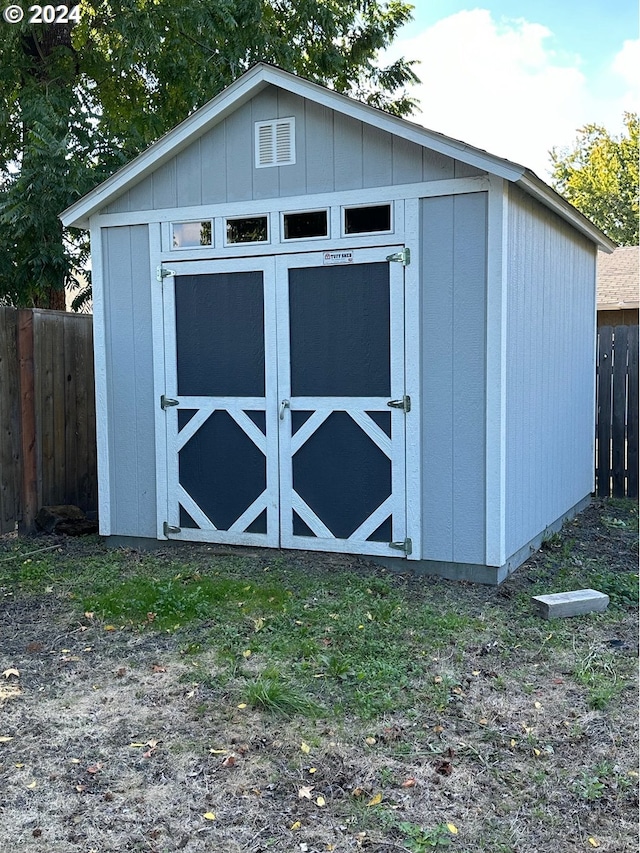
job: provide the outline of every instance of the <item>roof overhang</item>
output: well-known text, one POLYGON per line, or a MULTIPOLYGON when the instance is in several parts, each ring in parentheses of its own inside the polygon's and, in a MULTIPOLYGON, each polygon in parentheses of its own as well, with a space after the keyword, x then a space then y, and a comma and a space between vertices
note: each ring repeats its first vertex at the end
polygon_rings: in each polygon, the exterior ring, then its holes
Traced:
POLYGON ((88 228, 90 218, 121 194, 161 166, 269 85, 281 88, 348 116, 519 185, 528 193, 556 212, 605 251, 610 252, 616 245, 571 205, 528 169, 515 163, 362 103, 273 66, 259 62, 232 84, 105 181, 65 210, 59 217, 65 227, 88 228))

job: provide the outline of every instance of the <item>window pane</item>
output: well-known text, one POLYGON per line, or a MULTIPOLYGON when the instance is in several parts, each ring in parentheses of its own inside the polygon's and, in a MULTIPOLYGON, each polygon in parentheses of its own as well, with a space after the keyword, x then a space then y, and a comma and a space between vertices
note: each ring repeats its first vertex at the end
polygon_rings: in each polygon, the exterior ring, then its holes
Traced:
POLYGON ((346 208, 344 212, 345 220, 345 234, 363 233, 368 232, 389 231, 391 228, 391 205, 351 208, 346 208))
POLYGON ((268 228, 266 216, 257 217, 233 219, 227 220, 227 243, 237 243, 266 242, 268 239, 268 228))
POLYGON ((172 223, 172 248, 186 248, 212 245, 212 222, 210 220, 201 222, 197 221, 192 222, 172 223))
POLYGON ((284 214, 284 239, 297 239, 323 236, 327 236, 327 211, 315 211, 311 212, 284 214))

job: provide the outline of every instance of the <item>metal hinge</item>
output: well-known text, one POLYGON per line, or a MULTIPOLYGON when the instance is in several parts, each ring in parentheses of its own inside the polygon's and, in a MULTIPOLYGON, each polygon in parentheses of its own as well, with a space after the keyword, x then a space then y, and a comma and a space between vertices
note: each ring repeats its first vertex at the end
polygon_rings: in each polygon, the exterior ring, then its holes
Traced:
POLYGON ((173 276, 175 275, 175 271, 158 265, 156 275, 157 280, 161 282, 164 278, 173 276))
POLYGON ((402 263, 405 267, 409 265, 411 260, 411 253, 409 248, 405 247, 400 251, 387 256, 385 260, 392 262, 398 262, 402 263))
POLYGON ((166 520, 163 524, 163 536, 167 537, 172 534, 176 534, 181 532, 181 528, 177 526, 173 526, 169 524, 166 520))
POLYGON ((170 398, 163 394, 160 399, 161 409, 166 410, 167 408, 179 405, 179 401, 175 399, 170 398))
POLYGON ((403 551, 406 555, 410 555, 412 552, 412 542, 411 538, 406 538, 402 541, 389 543, 389 547, 394 549, 403 551))
POLYGON ((387 402, 387 406, 389 407, 402 409, 406 413, 410 412, 411 408, 411 399, 409 395, 404 395, 401 399, 397 400, 392 400, 387 402))

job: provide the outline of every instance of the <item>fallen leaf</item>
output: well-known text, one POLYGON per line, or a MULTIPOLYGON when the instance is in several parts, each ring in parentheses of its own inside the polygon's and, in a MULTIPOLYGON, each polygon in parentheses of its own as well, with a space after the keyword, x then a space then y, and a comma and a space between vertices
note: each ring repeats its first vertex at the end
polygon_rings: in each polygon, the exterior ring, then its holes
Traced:
POLYGON ((242 652, 242 656, 246 659, 247 659, 251 656, 252 652, 250 649, 248 649, 242 652))
POLYGON ((153 612, 148 612, 147 615, 147 621, 149 622, 153 622, 156 618, 156 616, 157 614, 153 612))
POLYGON ((361 797, 365 793, 363 789, 360 787, 356 787, 352 792, 352 796, 356 797, 361 797))
POLYGON ((11 736, 0 736, 0 743, 6 743, 14 739, 13 738, 12 736, 11 736))
POLYGON ((94 612, 88 611, 87 610, 84 614, 85 618, 89 620, 93 620, 95 615, 94 612))
POLYGON ((146 746, 146 744, 141 742, 132 742, 128 745, 132 748, 141 748, 145 746, 146 746))
POLYGON ((458 829, 455 825, 451 823, 447 823, 447 827, 450 832, 455 835, 459 834, 458 833, 458 829))
POLYGON ((482 718, 479 720, 479 724, 482 725, 487 725, 488 723, 488 719, 484 718, 482 718))
POLYGON ((294 831, 300 829, 302 824, 299 820, 296 820, 290 827, 290 829, 294 831))
POLYGON ((301 751, 306 754, 310 754, 310 748, 308 744, 302 740, 301 745, 301 751))
POLYGON ((302 786, 298 791, 298 797, 302 799, 303 798, 311 800, 311 793, 314 789, 314 786, 302 786))
POLYGON ((112 632, 117 630, 115 626, 113 625, 108 625, 104 626, 104 628, 105 631, 112 632))
POLYGON ((443 680, 441 676, 435 676, 434 679, 434 683, 439 684, 440 682, 441 684, 443 680))
POLYGON ((103 765, 101 762, 96 762, 95 764, 90 766, 87 768, 87 772, 91 774, 95 774, 97 773, 102 769, 103 765))
POLYGON ((223 749, 216 749, 210 748, 209 751, 210 753, 215 755, 226 754, 227 750, 223 749))
POLYGON ((35 789, 37 785, 36 781, 32 781, 31 783, 26 786, 29 789, 35 789))
POLYGON ((515 739, 511 739, 510 744, 512 748, 516 746, 516 742, 517 743, 515 739))
POLYGON ((535 701, 537 702, 534 702, 534 707, 537 709, 541 709, 542 707, 541 703, 539 701, 535 701))
POLYGON ((233 767, 235 763, 236 759, 234 755, 229 755, 223 760, 222 765, 224 767, 233 767))
POLYGON ((326 804, 326 802, 323 796, 319 796, 316 800, 316 804, 320 807, 324 807, 326 804))
POLYGON ((404 788, 408 788, 416 786, 416 782, 415 778, 411 777, 402 782, 401 787, 404 788))
POLYGON ((248 707, 246 703, 239 703, 237 707, 242 710, 243 710, 248 707))
POLYGON ((259 618, 253 620, 254 624, 254 632, 258 632, 264 627, 265 621, 263 617, 257 617, 259 618))
POLYGON ((434 727, 433 730, 436 733, 441 733, 444 731, 444 727, 442 725, 438 725, 434 727))
POLYGON ((365 739, 365 743, 370 746, 374 745, 378 742, 377 741, 375 737, 368 737, 365 739))
POLYGON ((378 792, 367 804, 367 806, 374 806, 380 804, 382 800, 382 794, 378 792))
POLYGON ((2 675, 7 679, 12 676, 18 677, 19 678, 20 677, 20 673, 18 669, 12 668, 10 668, 3 671, 2 675))
POLYGON ((594 837, 589 837, 588 840, 589 844, 593 847, 596 848, 600 846, 600 842, 594 837))
POLYGON ((162 673, 167 672, 167 668, 163 666, 154 664, 152 668, 152 672, 155 673, 162 673))
POLYGON ((539 749, 535 748, 533 749, 534 753, 536 756, 540 756, 541 752, 539 749))
POLYGON ((208 820, 212 821, 216 819, 216 814, 212 812, 208 812, 202 815, 207 820, 208 820))
POLYGON ((16 763, 15 766, 16 768, 21 769, 25 767, 25 764, 23 763, 16 763))
POLYGON ((75 786, 75 790, 80 793, 86 790, 86 786, 81 784, 75 786))

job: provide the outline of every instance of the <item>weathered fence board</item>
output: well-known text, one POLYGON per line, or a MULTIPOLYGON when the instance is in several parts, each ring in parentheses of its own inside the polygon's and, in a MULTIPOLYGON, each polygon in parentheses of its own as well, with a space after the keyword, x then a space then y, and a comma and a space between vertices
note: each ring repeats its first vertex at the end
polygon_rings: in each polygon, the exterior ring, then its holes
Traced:
POLYGON ((17 313, 12 309, 0 306, 0 534, 13 531, 20 507, 21 472, 20 465, 20 434, 18 360, 17 351, 17 313))
POLYGON ((3 386, 0 398, 0 531, 14 530, 16 520, 24 531, 31 530, 39 506, 55 504, 75 504, 87 512, 97 511, 97 492, 92 317, 56 311, 0 309, 0 380, 3 386), (2 359, 13 329, 13 350, 6 355, 7 364, 13 364, 9 378, 5 385, 2 359), (14 480, 17 498, 11 505, 4 484, 14 480), (14 428, 16 449, 11 450, 7 435, 14 428), (13 398, 13 422, 8 401, 13 398))
POLYGON ((596 400, 597 408, 596 438, 597 442, 596 471, 596 491, 599 496, 629 497, 638 498, 638 326, 599 327, 598 336, 596 400))

